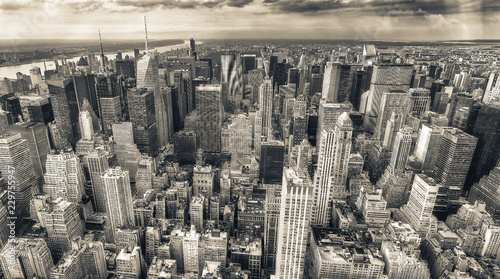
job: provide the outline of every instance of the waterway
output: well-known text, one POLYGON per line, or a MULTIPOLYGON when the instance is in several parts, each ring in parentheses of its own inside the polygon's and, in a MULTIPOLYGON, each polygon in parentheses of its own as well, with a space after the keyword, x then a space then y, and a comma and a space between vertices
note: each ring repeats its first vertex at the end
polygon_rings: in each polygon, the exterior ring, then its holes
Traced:
MULTIPOLYGON (((3 79, 5 77, 13 79, 17 78, 16 77, 16 73, 20 72, 23 74, 29 75, 29 70, 35 67, 39 67, 42 71, 42 75, 45 68, 49 70, 55 69, 55 64, 54 60, 46 60, 44 66, 44 61, 36 61, 29 63, 11 66, 0 67, 0 79, 3 79)), ((189 45, 189 39, 183 42, 185 43, 180 44, 165 46, 154 48, 160 53, 183 48, 187 48, 189 45)), ((105 56, 109 59, 116 59, 116 52, 110 53, 105 53, 105 56)), ((127 55, 134 57, 133 49, 122 53, 123 58, 127 55)), ((76 56, 72 58, 66 59, 68 61, 77 62, 81 56, 76 56)), ((196 42, 197 44, 201 44, 203 42, 196 42)), ((61 64, 61 60, 58 60, 58 63, 61 64)))

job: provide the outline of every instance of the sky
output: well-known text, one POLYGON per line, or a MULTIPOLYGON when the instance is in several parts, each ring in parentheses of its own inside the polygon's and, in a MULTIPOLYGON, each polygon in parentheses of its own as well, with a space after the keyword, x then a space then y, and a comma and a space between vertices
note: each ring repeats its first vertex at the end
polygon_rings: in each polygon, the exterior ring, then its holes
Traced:
POLYGON ((98 37, 98 27, 105 39, 140 39, 144 37, 144 16, 147 17, 148 35, 151 40, 170 39, 183 39, 194 37, 199 40, 228 38, 301 39, 420 41, 487 39, 500 39, 500 0, 142 0, 0 0, 0 39, 94 39, 98 37))

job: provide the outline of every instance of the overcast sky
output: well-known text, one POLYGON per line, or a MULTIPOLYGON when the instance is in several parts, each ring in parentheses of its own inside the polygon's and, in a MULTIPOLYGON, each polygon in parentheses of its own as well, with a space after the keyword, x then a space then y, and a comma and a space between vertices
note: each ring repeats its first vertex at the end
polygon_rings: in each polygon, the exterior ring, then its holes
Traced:
POLYGON ((211 38, 298 38, 325 39, 388 40, 456 40, 479 39, 500 39, 500 0, 303 0, 144 0, 0 0, 0 39, 96 39, 98 27, 106 39, 139 39, 143 37, 143 15, 147 16, 149 36, 152 39, 184 39, 194 36, 198 39, 211 38))

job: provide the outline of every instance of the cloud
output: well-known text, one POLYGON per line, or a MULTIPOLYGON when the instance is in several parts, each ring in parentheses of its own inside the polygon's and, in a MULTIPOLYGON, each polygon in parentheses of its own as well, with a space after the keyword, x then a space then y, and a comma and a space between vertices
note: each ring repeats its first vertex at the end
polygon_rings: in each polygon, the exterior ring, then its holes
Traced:
POLYGON ((5 0, 7 1, 0 0, 0 11, 4 11, 9 12, 21 10, 25 8, 28 4, 27 1, 16 1, 18 2, 11 1, 5 0))

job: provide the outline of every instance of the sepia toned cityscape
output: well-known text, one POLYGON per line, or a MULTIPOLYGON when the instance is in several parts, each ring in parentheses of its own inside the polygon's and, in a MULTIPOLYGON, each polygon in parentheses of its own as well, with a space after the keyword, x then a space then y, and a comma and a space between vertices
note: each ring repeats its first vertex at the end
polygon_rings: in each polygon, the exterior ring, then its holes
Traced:
MULTIPOLYGON (((228 23, 245 9, 254 16, 241 20, 256 30, 237 33, 238 24, 215 34, 204 25, 184 38, 152 32, 163 22, 132 12, 134 28, 123 13, 123 38, 110 31, 111 27, 92 28, 92 39, 65 38, 70 27, 63 16, 53 29, 44 28, 31 39, 6 27, 6 39, 0 42, 0 278, 13 279, 346 279, 500 279, 500 40, 489 39, 472 30, 495 30, 492 18, 473 23, 478 8, 484 16, 500 11, 496 1, 481 1, 475 9, 457 0, 460 11, 428 1, 367 1, 367 13, 386 9, 372 25, 357 30, 346 20, 345 37, 329 37, 314 27, 311 35, 299 27, 295 37, 280 24, 265 30, 252 20, 262 10, 252 1, 118 1, 114 6, 142 8, 152 4, 166 15, 177 9, 182 14, 200 13, 194 24, 206 19, 208 11, 222 17, 220 10, 235 10, 228 23), (460 13, 467 26, 457 24, 454 41, 444 29, 425 36, 426 27, 401 23, 410 34, 414 27, 415 41, 399 34, 397 23, 380 24, 398 18, 428 16, 441 13, 447 22, 460 13), (127 28, 133 28, 130 38, 126 36, 127 28)), ((259 4, 281 10, 276 16, 295 14, 299 25, 332 16, 326 13, 361 9, 362 1, 275 0, 259 4)), ((18 4, 0 1, 0 21, 8 26, 18 9, 35 9, 25 1, 18 4)), ((82 13, 118 13, 99 1, 74 1, 82 13)), ((55 3, 60 12, 68 8, 55 3)), ((43 24, 53 26, 54 18, 43 24)))

